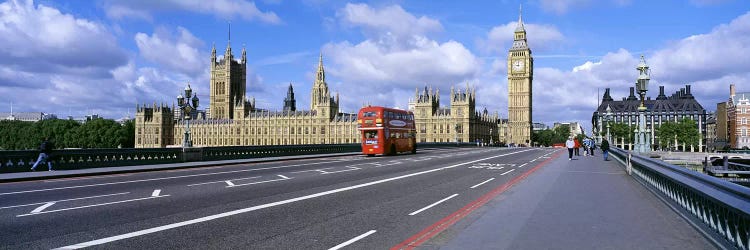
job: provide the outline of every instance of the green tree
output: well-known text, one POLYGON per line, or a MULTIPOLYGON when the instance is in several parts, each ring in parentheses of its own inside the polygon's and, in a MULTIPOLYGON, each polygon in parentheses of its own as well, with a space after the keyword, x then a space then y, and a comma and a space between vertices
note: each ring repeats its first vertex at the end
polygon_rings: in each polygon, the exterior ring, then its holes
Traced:
POLYGON ((683 118, 677 126, 678 130, 676 135, 678 143, 685 146, 682 151, 687 151, 687 148, 691 146, 697 147, 700 139, 700 133, 694 120, 687 118, 683 118))
POLYGON ((677 123, 669 121, 665 121, 656 129, 656 136, 658 137, 658 141, 660 148, 664 149, 668 149, 674 147, 674 141, 677 135, 679 129, 677 123))
POLYGON ((561 125, 554 129, 554 136, 552 140, 552 143, 563 143, 567 140, 570 135, 570 129, 569 125, 561 125))

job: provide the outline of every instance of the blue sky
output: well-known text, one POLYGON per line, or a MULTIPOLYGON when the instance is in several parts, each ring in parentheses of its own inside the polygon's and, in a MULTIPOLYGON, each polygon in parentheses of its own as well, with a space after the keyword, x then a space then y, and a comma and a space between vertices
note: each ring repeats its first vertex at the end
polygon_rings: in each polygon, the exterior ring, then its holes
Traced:
MULTIPOLYGON (((478 89, 478 107, 507 116, 507 93, 506 58, 521 3, 529 41, 535 60, 534 97, 534 121, 550 124, 557 121, 581 121, 588 129, 591 115, 597 103, 597 89, 612 88, 613 98, 625 97, 637 74, 635 66, 640 55, 644 55, 653 72, 650 95, 655 96, 659 85, 665 85, 668 94, 689 83, 705 109, 715 110, 716 103, 727 99, 729 83, 735 83, 740 91, 750 91, 750 2, 741 0, 642 1, 638 0, 428 1, 248 0, 176 0, 26 1, 19 0, 0 3, 0 109, 8 112, 12 101, 15 111, 35 111, 56 113, 60 116, 98 113, 111 118, 119 118, 133 112, 136 103, 164 102, 170 104, 188 80, 199 94, 208 94, 208 65, 211 46, 215 44, 220 55, 227 46, 228 25, 231 21, 231 46, 237 56, 244 45, 248 52, 248 97, 254 96, 260 108, 280 109, 289 82, 295 86, 298 109, 308 109, 310 92, 319 53, 323 53, 329 87, 341 95, 343 112, 355 112, 364 102, 405 108, 415 89, 427 85, 441 90, 443 105, 449 105, 447 96, 451 86, 464 87, 468 84, 478 89)), ((208 106, 208 95, 203 95, 203 107, 208 106)))

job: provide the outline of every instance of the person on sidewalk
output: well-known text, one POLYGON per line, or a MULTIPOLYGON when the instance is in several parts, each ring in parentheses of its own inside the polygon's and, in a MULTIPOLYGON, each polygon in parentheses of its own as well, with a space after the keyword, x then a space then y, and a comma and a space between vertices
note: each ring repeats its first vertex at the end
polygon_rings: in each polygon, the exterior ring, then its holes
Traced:
POLYGON ((601 148, 603 155, 604 160, 607 161, 609 161, 608 160, 609 142, 605 139, 603 139, 601 143, 601 148))
POLYGON ((51 152, 54 147, 53 143, 49 141, 49 138, 45 138, 43 142, 41 143, 39 147, 40 153, 37 160, 31 168, 31 171, 35 171, 36 168, 40 163, 45 162, 47 163, 49 171, 53 171, 52 166, 51 157, 50 159, 51 152))
POLYGON ((590 142, 590 156, 594 157, 594 153, 596 148, 596 143, 594 139, 591 139, 590 142))
POLYGON ((569 156, 569 160, 572 160, 573 153, 575 145, 575 143, 572 136, 570 136, 568 140, 567 140, 565 144, 567 149, 568 149, 569 156))
POLYGON ((574 144, 575 156, 580 156, 579 152, 580 150, 581 145, 580 141, 576 138, 572 139, 574 140, 574 144))

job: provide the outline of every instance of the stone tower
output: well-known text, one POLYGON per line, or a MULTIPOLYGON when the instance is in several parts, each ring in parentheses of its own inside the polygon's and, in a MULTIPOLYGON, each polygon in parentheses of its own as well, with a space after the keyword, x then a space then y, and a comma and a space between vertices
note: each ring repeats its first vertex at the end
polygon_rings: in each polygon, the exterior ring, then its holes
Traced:
POLYGON ((284 100, 284 106, 283 111, 296 111, 296 101, 294 97, 294 92, 292 84, 290 82, 288 89, 286 98, 284 100))
POLYGON ((311 110, 316 111, 318 116, 326 117, 329 119, 333 119, 338 112, 339 106, 339 102, 338 93, 335 99, 331 96, 326 82, 325 81, 325 76, 322 58, 322 52, 319 58, 319 63, 311 95, 311 110))
POLYGON ((462 92, 460 88, 456 91, 452 85, 451 90, 451 94, 450 92, 451 100, 451 111, 453 118, 457 121, 468 121, 471 116, 475 112, 476 100, 476 88, 470 88, 467 83, 466 89, 462 92))
POLYGON ((522 20, 521 14, 519 9, 519 18, 517 27, 514 33, 514 42, 508 54, 508 130, 509 128, 507 142, 510 143, 531 145, 532 117, 532 92, 533 70, 533 60, 529 46, 528 48, 526 33, 522 20))
POLYGON ((136 105, 135 138, 135 147, 140 148, 154 148, 165 147, 174 144, 174 133, 173 129, 175 121, 173 111, 175 107, 171 108, 164 104, 158 104, 154 103, 153 105, 136 105))
POLYGON ((247 62, 246 51, 243 45, 241 60, 238 61, 234 59, 231 49, 231 38, 228 42, 223 58, 217 60, 215 44, 211 51, 210 101, 210 119, 234 119, 234 109, 237 103, 244 102, 246 89, 246 66, 247 62))

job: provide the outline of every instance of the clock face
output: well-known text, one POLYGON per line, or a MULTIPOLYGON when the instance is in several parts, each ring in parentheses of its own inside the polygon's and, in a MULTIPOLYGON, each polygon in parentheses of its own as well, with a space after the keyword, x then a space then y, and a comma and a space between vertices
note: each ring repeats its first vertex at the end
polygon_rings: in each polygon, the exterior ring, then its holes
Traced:
POLYGON ((512 64, 513 71, 521 71, 524 67, 524 62, 521 60, 514 60, 512 64))

